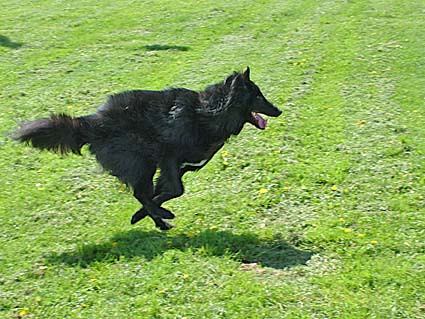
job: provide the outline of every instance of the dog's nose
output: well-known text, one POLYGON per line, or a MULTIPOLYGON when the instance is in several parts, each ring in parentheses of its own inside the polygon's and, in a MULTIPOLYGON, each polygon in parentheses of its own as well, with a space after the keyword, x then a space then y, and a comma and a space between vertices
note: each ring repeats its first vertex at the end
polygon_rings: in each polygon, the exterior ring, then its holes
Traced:
POLYGON ((282 114, 282 110, 281 110, 275 106, 274 107, 274 111, 272 115, 271 116, 277 117, 281 115, 282 114))

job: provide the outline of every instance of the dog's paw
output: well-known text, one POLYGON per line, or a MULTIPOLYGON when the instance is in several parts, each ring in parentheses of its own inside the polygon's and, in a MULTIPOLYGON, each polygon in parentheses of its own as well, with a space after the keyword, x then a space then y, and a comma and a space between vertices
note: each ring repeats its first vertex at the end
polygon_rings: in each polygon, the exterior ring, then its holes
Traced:
POLYGON ((154 218, 155 226, 161 230, 165 231, 169 230, 174 227, 175 227, 175 225, 170 223, 165 220, 164 220, 161 218, 154 218))
POLYGON ((164 219, 174 219, 175 217, 175 215, 170 211, 164 208, 160 207, 156 210, 158 216, 164 219))
POLYGON ((131 224, 134 224, 141 220, 147 216, 148 216, 148 214, 147 210, 142 208, 143 209, 138 210, 132 217, 131 220, 131 224))

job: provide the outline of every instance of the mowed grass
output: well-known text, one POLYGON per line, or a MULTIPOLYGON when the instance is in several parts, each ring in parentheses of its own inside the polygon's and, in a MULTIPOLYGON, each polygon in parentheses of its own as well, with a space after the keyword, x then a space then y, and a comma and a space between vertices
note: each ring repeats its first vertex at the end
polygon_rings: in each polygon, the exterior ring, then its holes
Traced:
POLYGON ((424 1, 366 0, 350 1, 199 1, 1 1, 0 38, 0 161, 0 318, 423 318, 425 314, 424 198, 425 114, 425 5, 424 1), (63 157, 18 145, 7 136, 23 121, 46 116, 52 112, 66 112, 76 116, 92 113, 109 94, 135 88, 160 89, 171 86, 182 86, 198 90, 223 79, 232 72, 248 66, 266 96, 285 111, 282 117, 270 120, 267 130, 261 132, 248 125, 238 137, 232 138, 203 171, 185 176, 186 195, 165 205, 176 213, 176 227, 167 233, 156 230, 149 219, 130 226, 130 216, 140 207, 129 191, 101 169, 85 148, 83 156, 63 157))

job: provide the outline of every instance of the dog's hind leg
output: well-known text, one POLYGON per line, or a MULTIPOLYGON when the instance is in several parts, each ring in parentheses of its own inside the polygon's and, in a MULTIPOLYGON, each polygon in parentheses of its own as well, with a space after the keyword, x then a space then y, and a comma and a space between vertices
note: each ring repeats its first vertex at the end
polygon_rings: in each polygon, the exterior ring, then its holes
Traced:
MULTIPOLYGON (((168 210, 164 208, 160 207, 164 202, 182 195, 184 191, 184 188, 181 180, 182 174, 181 169, 177 166, 177 162, 170 159, 160 164, 161 172, 155 187, 155 193, 153 197, 153 201, 157 206, 157 215, 163 219, 171 219, 175 217, 173 213, 168 210)), ((132 218, 132 224, 133 224, 142 219, 148 215, 147 209, 144 207, 134 214, 132 218)))
POLYGON ((173 227, 173 225, 165 221, 161 217, 161 213, 159 208, 158 210, 158 205, 154 202, 153 197, 153 176, 154 176, 156 167, 153 165, 145 165, 143 168, 142 174, 139 180, 134 187, 134 196, 143 206, 143 208, 134 214, 132 218, 132 224, 142 219, 147 216, 151 217, 155 223, 156 227, 160 228, 162 230, 167 230, 173 227))
POLYGON ((184 192, 184 188, 181 179, 182 175, 179 168, 170 167, 170 166, 161 168, 161 174, 158 179, 157 183, 156 188, 160 190, 154 197, 154 201, 160 205, 168 200, 182 196, 184 192))

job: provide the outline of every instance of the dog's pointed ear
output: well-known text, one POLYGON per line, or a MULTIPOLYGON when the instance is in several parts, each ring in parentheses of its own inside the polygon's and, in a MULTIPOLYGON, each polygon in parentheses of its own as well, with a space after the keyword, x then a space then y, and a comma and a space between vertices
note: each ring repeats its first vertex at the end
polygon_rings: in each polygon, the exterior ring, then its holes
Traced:
POLYGON ((245 86, 246 83, 250 81, 250 69, 248 66, 247 69, 242 73, 237 73, 232 82, 232 87, 237 88, 235 87, 240 87, 245 86))
MULTIPOLYGON (((234 79, 234 75, 231 75, 227 77, 224 81, 224 84, 227 86, 232 84, 230 83, 232 83, 234 79)), ((233 73, 236 74, 236 73, 237 72, 233 73)))
POLYGON ((250 69, 248 65, 247 68, 244 72, 242 76, 244 77, 242 78, 246 81, 249 81, 250 79, 250 69))
POLYGON ((240 73, 236 75, 232 81, 231 86, 231 87, 233 90, 245 86, 245 80, 243 74, 240 74, 240 73))

